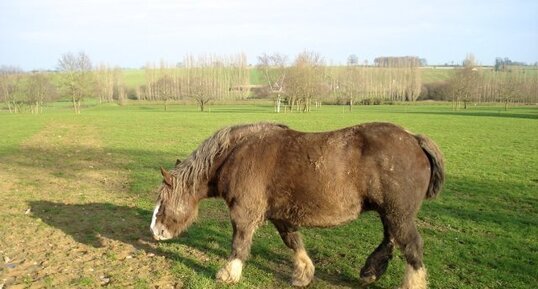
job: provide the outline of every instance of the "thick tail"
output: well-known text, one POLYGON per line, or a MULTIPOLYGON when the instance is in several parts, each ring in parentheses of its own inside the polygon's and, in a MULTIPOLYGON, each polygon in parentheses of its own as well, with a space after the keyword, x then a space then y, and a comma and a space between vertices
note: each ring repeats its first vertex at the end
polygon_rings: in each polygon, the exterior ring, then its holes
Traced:
POLYGON ((426 198, 431 198, 435 197, 439 194, 442 189, 445 180, 444 163, 444 159, 442 154, 439 148, 432 140, 425 136, 421 135, 415 135, 415 137, 418 141, 421 147, 426 154, 430 162, 431 170, 431 176, 430 181, 426 195, 426 198))

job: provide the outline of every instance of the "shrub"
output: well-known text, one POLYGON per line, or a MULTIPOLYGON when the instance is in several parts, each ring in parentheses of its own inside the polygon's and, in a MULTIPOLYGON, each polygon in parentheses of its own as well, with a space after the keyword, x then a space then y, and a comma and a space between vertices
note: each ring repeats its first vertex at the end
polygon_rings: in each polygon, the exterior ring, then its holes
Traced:
POLYGON ((438 81, 440 82, 427 83, 423 84, 420 95, 419 94, 418 100, 448 100, 449 98, 448 92, 449 84, 445 81, 438 81))

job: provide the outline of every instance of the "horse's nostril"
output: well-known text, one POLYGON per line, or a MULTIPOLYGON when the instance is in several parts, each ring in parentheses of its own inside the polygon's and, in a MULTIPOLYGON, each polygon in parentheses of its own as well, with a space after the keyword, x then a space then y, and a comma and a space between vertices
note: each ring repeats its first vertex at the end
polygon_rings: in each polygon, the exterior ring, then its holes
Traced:
POLYGON ((163 235, 164 234, 164 230, 165 229, 161 230, 160 234, 163 235))

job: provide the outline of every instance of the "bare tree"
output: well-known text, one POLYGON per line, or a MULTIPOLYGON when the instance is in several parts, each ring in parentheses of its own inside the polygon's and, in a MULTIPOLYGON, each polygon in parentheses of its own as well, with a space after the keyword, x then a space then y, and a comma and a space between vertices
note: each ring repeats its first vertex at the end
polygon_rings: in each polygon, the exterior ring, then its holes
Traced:
POLYGON ((114 88, 116 80, 117 75, 116 71, 111 69, 108 65, 102 64, 97 67, 95 71, 95 92, 99 100, 99 103, 108 102, 112 102, 114 94, 114 88))
POLYGON ((26 96, 25 103, 29 105, 31 112, 36 114, 42 111, 42 108, 45 103, 56 99, 58 94, 56 88, 52 83, 49 76, 44 73, 32 73, 25 78, 24 93, 26 96))
POLYGON ((359 95, 362 91, 363 86, 365 81, 363 75, 363 70, 355 65, 348 65, 345 70, 340 73, 338 83, 338 89, 341 93, 344 98, 348 99, 349 109, 351 111, 355 100, 359 95))
POLYGON ((374 93, 374 97, 394 101, 413 101, 417 99, 421 90, 421 74, 419 68, 421 62, 420 58, 413 56, 404 56, 400 57, 378 57, 373 60, 376 66, 373 71, 374 93))
POLYGON ((155 86, 157 90, 157 94, 159 99, 164 101, 164 110, 167 111, 168 101, 174 98, 175 88, 174 90, 175 83, 171 76, 166 75, 159 78, 160 79, 156 82, 155 86))
POLYGON ((281 99, 284 92, 284 85, 287 73, 286 65, 287 63, 287 56, 276 53, 269 55, 264 53, 264 54, 258 57, 258 62, 257 69, 262 75, 266 84, 269 89, 270 93, 275 97, 275 112, 280 112, 281 108, 281 99))
POLYGON ((449 84, 452 95, 453 103, 453 109, 455 110, 459 108, 459 103, 463 101, 464 107, 466 110, 468 102, 472 101, 478 95, 479 89, 479 84, 481 76, 477 67, 475 59, 473 55, 469 54, 463 62, 463 68, 456 71, 449 81, 449 84))
POLYGON ((522 78, 522 72, 512 70, 507 72, 496 72, 499 73, 503 73, 504 76, 500 84, 499 91, 499 100, 504 103, 504 110, 508 110, 508 104, 511 102, 515 102, 518 97, 521 97, 521 95, 524 91, 524 82, 522 78))
POLYGON ((350 66, 358 65, 359 64, 359 60, 357 56, 358 55, 352 54, 348 56, 347 61, 347 65, 350 66))
POLYGON ((314 98, 318 98, 328 91, 328 86, 325 77, 325 64, 323 58, 318 54, 313 52, 305 51, 297 56, 293 64, 290 68, 284 83, 286 89, 286 93, 291 111, 294 107, 298 110, 301 105, 303 112, 308 112, 311 108, 311 103, 314 98))
POLYGON ((214 88, 215 83, 213 79, 207 76, 199 75, 200 76, 195 76, 190 79, 189 94, 198 104, 202 113, 206 105, 215 99, 214 88))
POLYGON ((125 105, 125 104, 127 100, 127 87, 125 84, 121 68, 117 67, 115 67, 111 72, 112 78, 113 96, 111 97, 117 101, 119 105, 125 105))
POLYGON ((228 57, 221 57, 213 55, 194 57, 190 55, 186 56, 183 61, 184 67, 180 77, 181 96, 189 97, 198 103, 201 111, 204 111, 206 105, 214 100, 232 99, 242 99, 246 97, 250 91, 249 82, 249 71, 247 65, 245 54, 239 54, 228 57))
POLYGON ((88 56, 83 52, 79 52, 78 56, 70 53, 63 54, 59 60, 58 64, 58 68, 60 72, 60 76, 61 86, 66 96, 71 97, 75 114, 80 114, 80 106, 83 99, 91 94, 93 79, 91 62, 88 56))
POLYGON ((8 107, 8 108, 11 113, 15 113, 20 111, 20 103, 18 99, 20 94, 18 92, 19 88, 19 84, 23 74, 21 69, 16 67, 6 66, 2 66, 0 69, 0 100, 4 101, 8 107))

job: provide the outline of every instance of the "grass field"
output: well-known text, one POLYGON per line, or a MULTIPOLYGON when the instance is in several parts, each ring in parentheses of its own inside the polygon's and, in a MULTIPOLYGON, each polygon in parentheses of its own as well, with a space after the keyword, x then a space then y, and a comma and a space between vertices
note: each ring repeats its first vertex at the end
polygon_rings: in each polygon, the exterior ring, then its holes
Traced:
MULTIPOLYGON (((417 223, 425 244, 425 259, 431 288, 534 288, 538 280, 538 109, 534 107, 516 107, 505 112, 501 106, 475 107, 466 111, 453 112, 446 105, 429 105, 359 106, 349 113, 347 107, 325 106, 310 113, 274 114, 270 105, 233 105, 211 106, 211 112, 200 113, 195 106, 171 106, 166 113, 160 105, 105 105, 82 108, 82 115, 74 116, 67 104, 57 103, 40 115, 0 113, 0 259, 0 287, 15 288, 92 288, 97 287, 126 288, 288 288, 292 269, 291 254, 270 224, 263 225, 255 235, 251 258, 247 261, 240 285, 230 286, 214 284, 214 274, 224 263, 230 250, 231 232, 227 209, 221 200, 203 201, 198 220, 186 233, 170 241, 156 243, 150 238, 149 228, 156 188, 160 182, 159 166, 172 167, 176 158, 184 158, 217 129, 229 124, 263 121, 282 122, 297 130, 311 131, 330 130, 368 121, 390 121, 431 137, 439 144, 446 157, 447 184, 438 199, 424 202, 417 223)), ((382 240, 382 226, 375 213, 365 213, 357 220, 347 225, 330 229, 302 229, 307 249, 316 267, 316 276, 309 288, 359 288, 358 273, 366 258, 382 240)), ((397 252, 386 273, 372 288, 395 288, 403 278, 404 262, 401 254, 397 252)))

